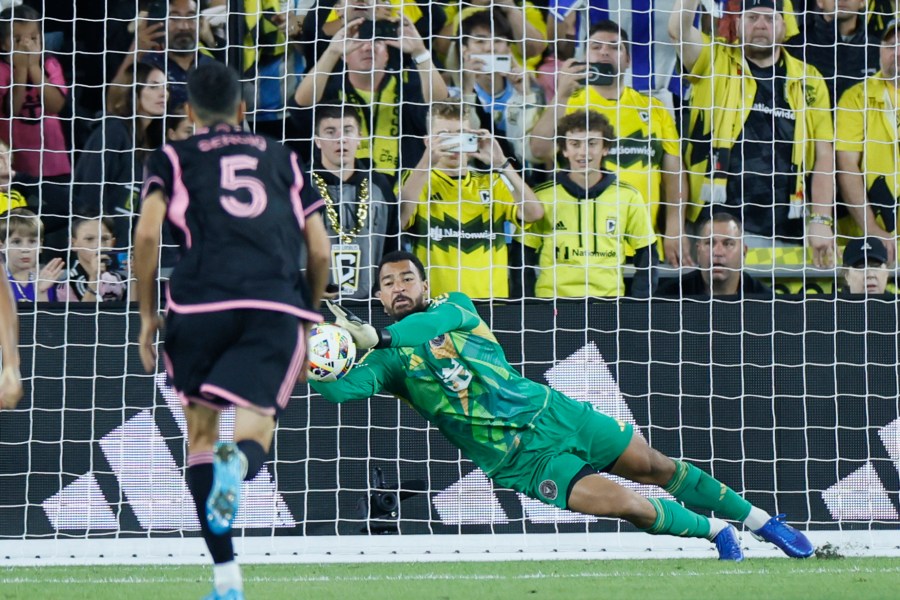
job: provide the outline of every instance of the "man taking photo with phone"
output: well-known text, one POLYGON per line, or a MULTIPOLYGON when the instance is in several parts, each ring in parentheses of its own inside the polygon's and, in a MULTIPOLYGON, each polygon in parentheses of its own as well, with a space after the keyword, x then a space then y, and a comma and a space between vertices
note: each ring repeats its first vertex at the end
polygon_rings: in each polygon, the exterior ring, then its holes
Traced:
POLYGON ((543 207, 489 131, 469 129, 469 108, 457 101, 432 104, 428 118, 429 135, 426 139, 426 151, 414 169, 404 172, 401 177, 400 202, 401 227, 410 233, 415 253, 428 268, 433 295, 460 289, 473 298, 504 298, 509 296, 509 275, 505 228, 507 221, 519 225, 536 221, 543 216, 543 207), (470 157, 490 166, 489 172, 473 171, 468 165, 470 157))
POLYGON ((627 35, 615 21, 600 21, 592 27, 588 43, 587 64, 569 60, 561 65, 555 104, 548 107, 532 130, 530 144, 534 158, 553 169, 556 144, 556 125, 561 117, 581 109, 602 113, 614 128, 616 143, 611 147, 603 168, 616 174, 620 181, 637 188, 648 207, 655 230, 663 240, 664 259, 673 266, 692 266, 688 240, 684 230, 686 203, 689 197, 687 180, 681 156, 679 137, 673 117, 661 102, 625 85, 625 76, 631 60, 627 35))

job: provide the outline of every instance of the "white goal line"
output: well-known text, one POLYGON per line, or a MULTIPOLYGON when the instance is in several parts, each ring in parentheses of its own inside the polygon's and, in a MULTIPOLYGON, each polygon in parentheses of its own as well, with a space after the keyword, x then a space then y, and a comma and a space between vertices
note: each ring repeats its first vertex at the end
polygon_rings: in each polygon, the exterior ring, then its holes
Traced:
MULTIPOLYGON (((703 540, 656 536, 640 533, 578 533, 574 534, 420 535, 388 536, 239 537, 234 540, 237 556, 243 564, 292 564, 394 562, 426 562, 631 559, 714 558, 716 554, 712 543, 703 540)), ((140 565, 206 564, 210 560, 201 538, 0 540, 0 566, 95 565, 123 564, 140 565)), ((817 547, 828 545, 843 556, 866 557, 871 556, 900 557, 900 536, 897 530, 878 531, 814 531, 807 534, 817 547)), ((744 531, 742 542, 747 558, 779 557, 784 555, 772 545, 754 539, 744 531)))

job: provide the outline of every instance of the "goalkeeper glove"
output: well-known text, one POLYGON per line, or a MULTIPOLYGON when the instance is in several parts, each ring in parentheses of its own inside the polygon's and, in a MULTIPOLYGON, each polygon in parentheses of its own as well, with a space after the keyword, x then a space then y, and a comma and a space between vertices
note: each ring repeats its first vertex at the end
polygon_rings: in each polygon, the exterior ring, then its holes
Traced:
POLYGON ((381 340, 381 337, 375 328, 347 310, 329 300, 325 300, 329 309, 334 315, 336 319, 335 324, 347 330, 351 335, 358 349, 363 350, 367 350, 378 345, 381 340))

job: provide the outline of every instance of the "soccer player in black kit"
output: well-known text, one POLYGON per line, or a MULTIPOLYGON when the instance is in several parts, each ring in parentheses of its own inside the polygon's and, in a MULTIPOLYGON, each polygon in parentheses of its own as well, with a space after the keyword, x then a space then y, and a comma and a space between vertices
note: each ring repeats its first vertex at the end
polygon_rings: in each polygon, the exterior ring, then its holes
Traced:
POLYGON ((188 429, 187 483, 197 507, 203 535, 214 562, 214 589, 209 599, 244 599, 241 576, 232 548, 231 527, 239 502, 241 480, 251 480, 260 470, 270 449, 276 416, 287 404, 295 382, 305 373, 305 350, 310 324, 322 320, 316 309, 327 286, 330 247, 320 210, 322 203, 304 184, 297 157, 276 141, 240 130, 244 108, 236 75, 221 63, 210 63, 199 66, 188 76, 188 115, 198 129, 193 137, 166 145, 147 158, 141 212, 135 238, 135 265, 141 314, 140 355, 146 372, 154 372, 158 363, 154 345, 160 323, 157 310, 157 270, 161 226, 167 220, 182 253, 168 283, 164 352, 165 367, 183 403, 188 429), (236 409, 234 443, 218 441, 219 411, 232 405, 236 409), (305 277, 300 268, 304 246, 307 260, 305 277))

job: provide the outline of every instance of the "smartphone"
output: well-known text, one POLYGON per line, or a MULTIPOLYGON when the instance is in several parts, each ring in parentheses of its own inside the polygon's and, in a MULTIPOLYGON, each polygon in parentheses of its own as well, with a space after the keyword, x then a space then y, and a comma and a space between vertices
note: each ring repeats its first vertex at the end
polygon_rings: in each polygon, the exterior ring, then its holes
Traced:
POLYGON ((511 55, 477 54, 473 54, 472 58, 480 59, 484 64, 482 68, 482 72, 493 73, 508 73, 511 71, 512 59, 511 55))
POLYGON ((464 133, 455 135, 451 134, 441 135, 442 147, 451 152, 470 153, 478 152, 478 136, 474 134, 464 133))
POLYGON ((169 4, 167 0, 155 0, 148 5, 148 11, 147 18, 151 20, 159 20, 163 21, 167 19, 169 4))
POLYGON ((396 39, 398 36, 398 29, 399 25, 396 21, 378 20, 375 21, 367 20, 360 26, 357 38, 362 39, 396 39))

